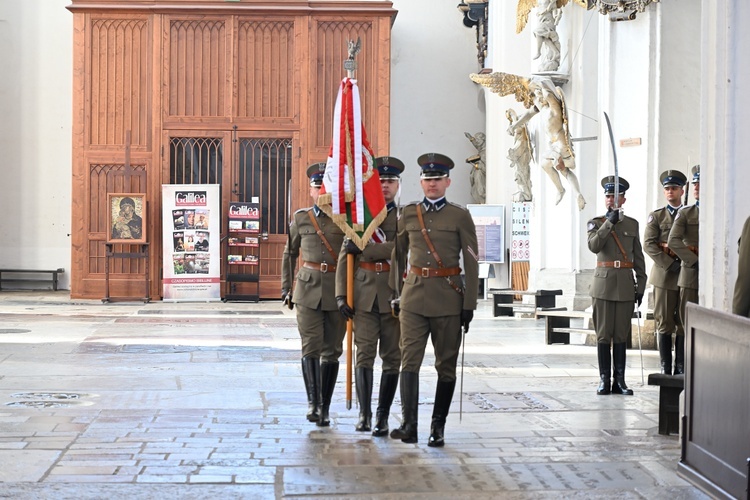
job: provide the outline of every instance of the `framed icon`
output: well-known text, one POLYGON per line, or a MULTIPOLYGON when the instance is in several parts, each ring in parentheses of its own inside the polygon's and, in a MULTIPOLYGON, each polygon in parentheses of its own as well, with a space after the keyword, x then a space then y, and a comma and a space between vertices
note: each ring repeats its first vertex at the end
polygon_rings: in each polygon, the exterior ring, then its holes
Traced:
POLYGON ((139 193, 108 193, 108 225, 109 231, 107 243, 146 243, 146 195, 139 193))

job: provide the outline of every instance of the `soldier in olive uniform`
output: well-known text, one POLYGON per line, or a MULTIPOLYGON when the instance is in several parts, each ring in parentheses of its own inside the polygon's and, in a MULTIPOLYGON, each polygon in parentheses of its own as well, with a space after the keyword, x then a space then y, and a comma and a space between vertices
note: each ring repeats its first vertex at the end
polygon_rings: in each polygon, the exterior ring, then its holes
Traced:
POLYGON ((677 283, 681 265, 681 261, 673 251, 668 248, 668 239, 675 215, 682 206, 682 198, 687 178, 682 172, 675 170, 667 170, 660 175, 660 181, 663 187, 667 205, 657 209, 649 215, 645 229, 643 247, 654 263, 649 279, 650 283, 654 285, 654 315, 656 330, 658 337, 661 366, 661 373, 672 374, 672 334, 684 336, 683 326, 679 316, 679 288, 677 283))
POLYGON ((435 152, 419 156, 418 162, 422 169, 421 184, 425 196, 422 201, 410 204, 404 208, 398 224, 398 236, 392 260, 398 264, 393 269, 404 270, 408 255, 410 267, 405 277, 391 274, 395 284, 403 281, 400 305, 402 369, 400 380, 403 424, 391 433, 391 437, 410 443, 417 442, 419 374, 429 336, 434 347, 438 377, 428 446, 438 447, 444 445, 444 429, 456 382, 456 368, 462 337, 461 330, 467 331, 477 305, 478 283, 477 238, 474 222, 466 209, 445 200, 445 192, 450 184, 449 171, 454 165, 450 158, 435 152), (463 257, 465 289, 462 285, 459 257, 463 257))
POLYGON ((397 212, 394 200, 399 189, 400 175, 404 169, 404 163, 393 157, 379 157, 373 161, 378 170, 383 194, 387 205, 388 215, 380 225, 378 232, 362 251, 350 240, 346 240, 341 249, 336 277, 336 296, 340 311, 347 318, 354 318, 354 343, 356 347, 356 389, 360 410, 358 422, 355 429, 363 432, 371 430, 371 399, 373 384, 373 367, 379 344, 379 350, 382 361, 382 370, 374 436, 388 436, 388 417, 398 383, 401 355, 399 347, 400 333, 399 320, 392 315, 390 301, 394 291, 389 285, 390 261, 397 229, 397 212), (347 305, 347 254, 355 254, 354 297, 354 309, 347 305))
MULTIPOLYGON (((679 306, 681 322, 685 326, 685 309, 688 302, 698 302, 699 218, 700 166, 696 165, 692 169, 693 194, 696 201, 694 205, 684 207, 680 209, 675 217, 668 241, 668 247, 682 260, 678 283, 680 290, 679 306)), ((675 362, 674 371, 675 375, 684 373, 684 330, 681 335, 675 336, 675 362)))
MULTIPOLYGON (((626 350, 627 337, 631 334, 631 322, 635 303, 641 304, 647 280, 645 262, 639 237, 639 226, 637 220, 623 215, 621 210, 615 208, 615 176, 607 176, 600 182, 604 188, 607 214, 590 220, 587 225, 589 249, 597 255, 597 265, 590 289, 593 305, 593 320, 597 337, 598 359, 600 378, 597 394, 605 395, 610 393, 632 395, 633 391, 625 384, 626 350), (610 379, 613 356, 614 360, 614 384, 610 379), (612 346, 612 357, 610 356, 610 342, 612 346)), ((630 184, 620 176, 619 181, 619 208, 627 201, 624 195, 630 184)))
POLYGON ((744 224, 740 239, 738 243, 739 247, 738 274, 734 290, 732 313, 746 317, 750 317, 750 217, 747 218, 744 224))
MULTIPOLYGON (((293 214, 282 262, 282 299, 291 308, 297 305, 297 319, 302 345, 302 368, 309 404, 307 419, 322 427, 330 425, 329 408, 339 368, 339 359, 343 350, 343 341, 346 331, 345 322, 338 309, 335 298, 335 274, 338 258, 338 252, 344 239, 344 232, 316 205, 310 208, 301 209, 293 214), (294 270, 301 252, 302 266, 298 269, 293 295, 291 291, 294 270)), ((310 179, 310 194, 316 204, 322 183, 326 163, 315 163, 308 168, 307 174, 310 179)))

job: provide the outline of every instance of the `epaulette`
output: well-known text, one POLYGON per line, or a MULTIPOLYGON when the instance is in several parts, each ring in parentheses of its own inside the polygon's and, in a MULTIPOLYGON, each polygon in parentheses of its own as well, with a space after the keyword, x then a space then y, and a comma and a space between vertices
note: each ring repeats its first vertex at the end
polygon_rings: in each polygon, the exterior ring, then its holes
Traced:
POLYGON ((408 206, 417 205, 421 203, 423 201, 421 200, 416 200, 418 201, 414 201, 407 203, 408 204, 404 205, 404 208, 408 206))
POLYGON ((465 206, 452 202, 448 201, 448 204, 461 209, 465 211, 469 211, 468 210, 465 206))
POLYGON ((666 209, 667 208, 663 206, 658 208, 653 211, 655 213, 666 209))
POLYGON ((299 214, 297 213, 305 212, 309 211, 312 207, 307 207, 305 208, 301 208, 294 212, 294 215, 299 214))

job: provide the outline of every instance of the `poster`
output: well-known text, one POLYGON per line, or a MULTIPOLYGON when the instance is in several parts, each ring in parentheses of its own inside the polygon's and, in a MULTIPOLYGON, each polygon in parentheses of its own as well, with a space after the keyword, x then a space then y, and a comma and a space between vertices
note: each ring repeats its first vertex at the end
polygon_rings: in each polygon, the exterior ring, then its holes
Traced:
POLYGON ((219 208, 220 200, 219 185, 162 185, 163 271, 163 300, 168 301, 219 301, 221 297, 220 225, 219 208))
POLYGON ((533 202, 515 202, 512 204, 511 245, 511 261, 515 262, 530 261, 530 233, 531 213, 533 202))
POLYGON ((476 227, 478 248, 479 253, 478 258, 478 262, 497 263, 504 263, 505 250, 504 241, 504 205, 491 205, 483 204, 481 205, 468 205, 467 208, 471 215, 476 227))

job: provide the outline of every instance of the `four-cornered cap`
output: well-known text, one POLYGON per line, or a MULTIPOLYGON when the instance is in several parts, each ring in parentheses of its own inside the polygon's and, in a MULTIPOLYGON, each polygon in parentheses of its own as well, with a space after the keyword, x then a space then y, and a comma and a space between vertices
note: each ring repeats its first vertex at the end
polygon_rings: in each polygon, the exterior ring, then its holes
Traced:
MULTIPOLYGON (((612 175, 604 177, 601 181, 601 184, 604 189, 605 194, 615 194, 615 176, 612 175)), ((620 195, 624 194, 629 187, 629 183, 623 178, 619 176, 619 193, 620 195)))
POLYGON ((672 186, 676 186, 681 187, 685 185, 687 181, 687 177, 679 170, 668 170, 661 173, 659 178, 661 183, 663 187, 672 186))
POLYGON ((437 153, 427 153, 420 156, 417 161, 422 170, 421 177, 422 179, 433 178, 440 178, 449 176, 449 172, 454 166, 454 162, 447 156, 437 153))
POLYGON ((135 208, 135 203, 133 199, 129 197, 125 197, 121 200, 119 205, 121 209, 126 205, 130 205, 131 207, 135 208))
POLYGON ((696 165, 691 168, 692 177, 692 182, 695 183, 699 183, 700 181, 700 165, 696 165))
POLYGON ((375 158, 374 163, 381 179, 396 179, 400 178, 400 174, 403 172, 405 167, 402 161, 394 157, 384 156, 382 157, 375 158))
POLYGON ((326 163, 322 162, 318 162, 320 163, 315 163, 309 166, 307 170, 307 174, 310 180, 310 185, 318 187, 322 186, 326 163))

